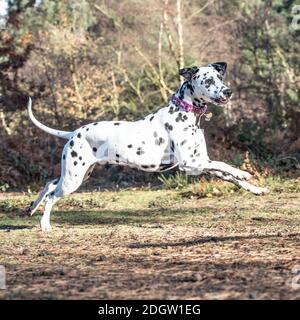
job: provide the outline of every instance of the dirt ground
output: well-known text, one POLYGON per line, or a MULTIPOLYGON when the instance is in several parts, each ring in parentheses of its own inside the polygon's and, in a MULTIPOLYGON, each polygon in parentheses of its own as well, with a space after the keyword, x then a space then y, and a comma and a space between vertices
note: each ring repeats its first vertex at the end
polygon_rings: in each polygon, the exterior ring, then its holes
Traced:
POLYGON ((258 197, 244 192, 201 198, 176 191, 131 190, 114 192, 77 193, 62 201, 56 206, 52 218, 53 233, 42 233, 39 228, 40 211, 33 217, 20 217, 21 209, 32 200, 35 196, 7 195, 0 197, 0 265, 5 265, 7 282, 6 289, 0 291, 0 299, 194 299, 300 299, 300 284, 294 272, 300 264, 300 193, 289 189, 282 191, 274 190, 266 196, 258 197))

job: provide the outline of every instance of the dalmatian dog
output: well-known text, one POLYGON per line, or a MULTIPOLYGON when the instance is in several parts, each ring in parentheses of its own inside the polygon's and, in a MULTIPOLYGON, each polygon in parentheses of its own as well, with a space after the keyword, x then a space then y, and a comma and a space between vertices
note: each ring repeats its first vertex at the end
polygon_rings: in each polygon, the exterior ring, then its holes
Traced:
POLYGON ((259 196, 269 191, 265 188, 257 187, 246 181, 252 177, 249 173, 233 167, 223 162, 209 160, 203 130, 200 129, 199 120, 207 109, 207 103, 212 103, 219 106, 225 106, 233 93, 224 83, 224 76, 228 65, 224 62, 218 62, 199 67, 183 68, 178 72, 185 80, 177 91, 166 105, 142 119, 134 122, 122 121, 105 121, 90 123, 71 132, 52 129, 39 122, 32 113, 32 102, 29 98, 28 109, 30 118, 35 125, 49 134, 63 138, 67 140, 61 156, 61 176, 47 183, 44 189, 30 206, 27 211, 32 215, 43 201, 45 205, 41 223, 42 231, 51 231, 50 218, 51 208, 60 198, 73 192, 90 176, 95 164, 114 164, 130 166, 149 172, 159 172, 165 168, 172 168, 176 166, 187 174, 198 175, 205 173, 221 178, 259 196))

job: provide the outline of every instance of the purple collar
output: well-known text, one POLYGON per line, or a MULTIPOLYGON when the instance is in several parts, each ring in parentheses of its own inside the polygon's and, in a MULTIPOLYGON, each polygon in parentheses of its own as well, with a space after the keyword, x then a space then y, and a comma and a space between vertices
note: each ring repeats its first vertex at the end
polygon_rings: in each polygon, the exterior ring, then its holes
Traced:
POLYGON ((172 101, 176 106, 180 106, 181 107, 187 112, 193 112, 198 115, 202 115, 206 113, 207 109, 207 104, 204 104, 203 107, 196 107, 179 98, 175 96, 175 93, 172 97, 172 101))

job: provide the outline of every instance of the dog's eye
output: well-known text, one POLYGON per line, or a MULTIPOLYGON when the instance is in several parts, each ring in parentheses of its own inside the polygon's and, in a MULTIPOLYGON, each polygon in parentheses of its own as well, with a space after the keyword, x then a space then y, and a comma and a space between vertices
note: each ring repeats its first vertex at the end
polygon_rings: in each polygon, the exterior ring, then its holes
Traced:
POLYGON ((212 85, 214 82, 215 81, 211 78, 210 78, 206 80, 205 79, 205 84, 208 85, 212 85))

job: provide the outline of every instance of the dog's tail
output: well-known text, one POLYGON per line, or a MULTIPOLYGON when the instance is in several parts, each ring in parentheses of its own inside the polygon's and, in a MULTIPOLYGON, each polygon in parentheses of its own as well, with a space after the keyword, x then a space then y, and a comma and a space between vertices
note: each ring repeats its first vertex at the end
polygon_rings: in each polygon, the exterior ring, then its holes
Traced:
POLYGON ((71 137, 72 133, 72 132, 58 130, 50 128, 38 121, 35 117, 32 112, 32 101, 30 97, 29 96, 28 107, 29 116, 31 120, 37 127, 46 132, 50 134, 61 138, 68 139, 71 137))

